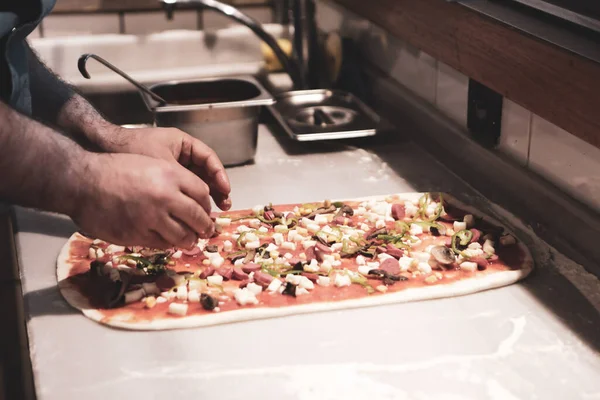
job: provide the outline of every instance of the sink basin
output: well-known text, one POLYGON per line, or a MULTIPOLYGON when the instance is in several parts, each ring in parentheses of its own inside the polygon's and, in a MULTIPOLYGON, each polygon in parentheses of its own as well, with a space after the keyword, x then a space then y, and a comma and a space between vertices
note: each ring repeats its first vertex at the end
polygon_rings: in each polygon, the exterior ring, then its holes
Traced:
MULTIPOLYGON (((105 35, 88 35, 73 37, 39 38, 30 40, 32 47, 52 70, 68 82, 76 86, 85 93, 107 93, 133 90, 130 84, 121 77, 108 70, 98 63, 88 63, 88 69, 92 78, 88 80, 82 77, 77 68, 77 59, 84 53, 93 53, 112 61, 134 78, 147 85, 174 80, 185 80, 221 76, 244 75, 255 75, 261 73, 265 66, 260 40, 245 26, 233 26, 213 32, 189 30, 175 30, 146 35, 109 34, 105 35)), ((265 30, 277 39, 282 37, 285 28, 277 24, 264 24, 265 30)))

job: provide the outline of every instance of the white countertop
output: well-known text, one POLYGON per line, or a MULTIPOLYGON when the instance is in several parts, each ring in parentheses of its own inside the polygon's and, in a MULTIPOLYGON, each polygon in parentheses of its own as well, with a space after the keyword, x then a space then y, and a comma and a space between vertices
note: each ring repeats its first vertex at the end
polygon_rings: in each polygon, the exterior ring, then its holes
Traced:
MULTIPOLYGON (((596 279, 536 239, 529 238, 538 268, 524 283, 463 297, 396 305, 271 319, 205 328, 156 332, 131 332, 112 329, 93 322, 68 306, 56 289, 55 266, 56 255, 75 228, 69 220, 32 211, 16 209, 17 243, 28 318, 27 324, 37 397, 41 400, 148 399, 384 399, 600 399, 600 316, 600 286, 596 279)), ((444 190, 469 199, 485 209, 489 204, 419 147, 397 140, 395 145, 379 145, 374 153, 335 144, 309 144, 303 146, 319 146, 319 153, 308 153, 297 144, 276 140, 264 126, 260 128, 256 164, 229 169, 235 209, 267 203, 300 202, 330 198, 345 198, 405 191, 444 190)))

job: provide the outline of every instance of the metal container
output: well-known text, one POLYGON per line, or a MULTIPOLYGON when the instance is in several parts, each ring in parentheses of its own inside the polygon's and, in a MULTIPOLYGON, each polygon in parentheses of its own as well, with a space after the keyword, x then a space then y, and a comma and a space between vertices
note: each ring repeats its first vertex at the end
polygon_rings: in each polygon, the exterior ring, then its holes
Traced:
POLYGON ((358 98, 350 93, 338 90, 316 89, 285 92, 276 96, 276 105, 269 106, 269 110, 277 122, 292 139, 299 141, 313 141, 337 139, 345 139, 372 136, 376 134, 382 119, 370 108, 358 98))
POLYGON ((149 88, 165 99, 168 104, 160 106, 147 95, 141 94, 147 107, 153 112, 156 126, 163 127, 175 127, 202 141, 214 150, 225 167, 243 164, 253 160, 256 152, 259 118, 262 107, 274 104, 275 100, 253 77, 238 77, 216 78, 158 83, 149 88))

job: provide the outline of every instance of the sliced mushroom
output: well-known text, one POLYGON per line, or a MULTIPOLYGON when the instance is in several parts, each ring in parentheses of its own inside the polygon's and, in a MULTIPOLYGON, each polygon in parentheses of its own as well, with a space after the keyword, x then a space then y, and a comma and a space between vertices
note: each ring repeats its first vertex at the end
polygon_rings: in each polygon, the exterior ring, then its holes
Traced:
POLYGON ((322 207, 317 209, 310 213, 307 217, 309 219, 314 219, 315 216, 321 214, 327 214, 332 213, 336 211, 336 207, 332 205, 328 207, 322 207))
POLYGON ((445 246, 436 246, 431 249, 431 254, 439 264, 446 265, 450 265, 455 261, 455 257, 451 249, 445 246))
POLYGON ((255 250, 251 250, 247 252, 244 258, 244 259, 243 263, 246 264, 251 262, 254 261, 255 255, 256 255, 256 251, 255 250))
POLYGON ((127 288, 132 277, 127 273, 120 271, 120 280, 114 282, 114 286, 112 291, 108 293, 107 297, 105 298, 107 307, 112 308, 121 303, 124 299, 124 295, 127 288))
POLYGON ((218 252, 218 246, 216 245, 209 245, 205 247, 205 249, 206 251, 212 253, 218 252))

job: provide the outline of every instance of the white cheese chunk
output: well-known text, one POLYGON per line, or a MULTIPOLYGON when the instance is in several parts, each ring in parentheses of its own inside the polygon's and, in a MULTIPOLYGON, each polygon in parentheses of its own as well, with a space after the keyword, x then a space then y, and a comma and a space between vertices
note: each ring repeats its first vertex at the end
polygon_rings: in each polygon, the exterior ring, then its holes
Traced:
POLYGON ((320 229, 320 228, 319 224, 315 223, 311 223, 307 225, 306 226, 308 231, 312 233, 315 233, 319 231, 320 229))
POLYGON ((454 220, 453 228, 455 232, 458 232, 467 229, 467 226, 465 222, 455 221, 454 220))
POLYGON ((329 286, 330 284, 330 278, 325 276, 319 276, 317 279, 317 284, 320 286, 329 286))
POLYGON ((324 254, 322 255, 323 261, 327 261, 331 263, 333 263, 335 261, 335 257, 333 255, 329 254, 324 254))
POLYGON ((372 261, 374 262, 367 262, 366 264, 369 268, 374 269, 378 269, 380 265, 380 263, 376 261, 372 261))
POLYGON ((268 231, 269 231, 267 227, 262 226, 258 228, 258 232, 263 233, 268 233, 268 231))
POLYGON ((188 283, 188 288, 190 291, 197 290, 201 290, 205 284, 204 283, 202 280, 196 279, 190 279, 188 283))
POLYGON ((219 275, 213 275, 206 278, 209 285, 222 285, 223 281, 223 277, 219 275))
POLYGON ((319 271, 320 269, 320 267, 317 261, 318 260, 313 259, 309 264, 304 265, 303 269, 304 271, 314 273, 319 271))
POLYGON ((160 294, 160 290, 156 284, 157 283, 151 282, 144 282, 146 283, 142 283, 142 288, 146 296, 147 295, 156 295, 160 294))
POLYGON ((299 288, 307 289, 310 290, 314 289, 314 285, 312 281, 306 277, 304 276, 300 276, 299 288))
POLYGON ((94 239, 92 242, 93 245, 97 245, 105 243, 103 240, 99 239, 94 239))
POLYGON ((412 257, 420 262, 427 262, 431 258, 431 254, 426 252, 411 252, 411 254, 410 254, 412 257))
POLYGON ((285 281, 292 284, 297 285, 299 284, 301 280, 301 275, 287 274, 285 278, 285 281))
POLYGON ((316 215, 314 219, 314 222, 317 224, 323 225, 328 223, 328 219, 326 215, 320 214, 321 215, 316 215))
POLYGON ((126 292, 124 296, 125 304, 128 304, 139 301, 143 298, 145 294, 143 289, 142 288, 135 290, 127 292, 126 292))
POLYGON ((338 252, 342 250, 343 246, 343 244, 341 243, 335 243, 331 245, 331 249, 336 252, 338 252))
POLYGON ((377 257, 380 262, 382 262, 386 260, 386 259, 395 258, 386 253, 379 253, 377 257))
POLYGON ((482 248, 481 244, 477 242, 472 242, 474 243, 470 243, 468 246, 469 249, 473 249, 475 250, 482 249, 482 248))
POLYGON ((367 211, 365 207, 358 207, 354 212, 355 215, 360 216, 364 215, 366 212, 367 211))
POLYGON ((227 252, 228 252, 232 251, 233 245, 231 241, 227 240, 223 242, 223 250, 227 252))
POLYGON ((224 258, 219 255, 217 254, 219 253, 214 253, 218 255, 217 256, 213 256, 210 261, 213 266, 217 268, 221 267, 224 263, 224 258))
POLYGON ((418 207, 414 204, 410 202, 405 202, 405 216, 408 217, 412 217, 416 215, 418 211, 418 207))
POLYGON ((256 219, 252 219, 247 222, 250 227, 256 229, 257 229, 261 226, 261 222, 260 220, 255 218, 256 219))
POLYGON ((463 253, 469 257, 475 257, 480 256, 484 254, 484 251, 481 249, 472 249, 468 248, 464 250, 463 249, 463 253))
POLYGON ((275 232, 284 233, 288 231, 288 227, 286 225, 282 225, 281 224, 274 226, 274 230, 275 232))
POLYGON ((292 242, 283 242, 281 246, 282 249, 291 250, 293 251, 296 250, 296 244, 292 242))
POLYGON ((251 241, 246 243, 245 245, 245 249, 251 250, 256 249, 261 246, 260 241, 256 240, 257 241, 251 241))
POLYGON ((460 269, 469 272, 473 272, 477 271, 477 265, 475 262, 465 261, 460 264, 460 269))
POLYGON ((410 234, 413 235, 418 235, 423 233, 423 227, 419 225, 415 224, 411 224, 410 227, 410 234))
POLYGON ((159 304, 164 303, 168 301, 167 298, 163 297, 164 296, 160 296, 156 298, 156 302, 159 304))
POLYGON ((375 227, 378 229, 384 228, 386 225, 386 224, 385 220, 381 219, 380 219, 376 221, 375 227))
POLYGON ((303 226, 307 227, 308 225, 313 223, 313 221, 305 217, 304 217, 302 218, 301 218, 300 222, 303 226))
POLYGON ((328 233, 333 233, 333 229, 328 225, 325 225, 321 230, 324 232, 330 234, 328 233))
POLYGON ((356 263, 359 265, 366 265, 366 260, 364 256, 360 255, 359 254, 356 258, 356 263))
POLYGON ((188 294, 188 301, 194 303, 199 303, 200 301, 200 293, 196 290, 190 290, 188 294))
POLYGON ((229 218, 218 217, 215 219, 215 223, 223 227, 231 226, 230 225, 231 223, 231 219, 229 218))
POLYGON ((297 225, 296 230, 297 234, 303 236, 309 235, 308 234, 308 230, 302 227, 298 227, 297 225))
POLYGON ((483 247, 483 251, 488 254, 491 255, 495 253, 494 242, 490 240, 486 240, 484 243, 483 247))
POLYGON ((380 292, 383 293, 387 292, 388 288, 386 285, 377 285, 375 289, 380 292))
POLYGON ((270 252, 278 250, 279 247, 273 243, 269 243, 265 249, 265 251, 270 252))
POLYGON ((358 267, 358 272, 363 275, 368 275, 369 273, 373 268, 370 267, 366 265, 362 265, 358 267))
POLYGON ((311 247, 316 245, 316 241, 312 240, 306 240, 302 242, 302 245, 305 250, 311 247))
POLYGON ((110 244, 106 249, 106 253, 109 254, 111 254, 125 251, 125 248, 126 247, 113 244, 110 244))
POLYGON ((337 273, 335 276, 334 283, 336 287, 341 287, 350 286, 351 284, 351 280, 350 275, 337 273))
POLYGON ((184 285, 176 288, 176 295, 177 299, 182 300, 187 300, 187 293, 188 295, 187 287, 184 285))
POLYGON ((96 255, 98 259, 104 257, 104 255, 105 255, 103 250, 99 248, 96 251, 96 255))
POLYGON ((252 305, 258 304, 258 299, 257 299, 255 294, 246 288, 242 288, 244 289, 236 289, 234 292, 234 297, 238 304, 242 305, 242 306, 250 304, 254 304, 252 305))
POLYGON ((253 229, 247 226, 242 224, 243 225, 239 225, 236 229, 237 232, 240 233, 251 231, 253 230, 253 229))
POLYGON ((88 256, 89 258, 94 260, 97 259, 97 254, 95 249, 91 247, 90 247, 88 251, 88 256))
POLYGON ((327 273, 328 273, 332 270, 333 266, 333 263, 335 263, 335 260, 334 262, 330 262, 330 261, 325 260, 321 263, 320 267, 320 271, 327 273))
POLYGON ((255 214, 259 214, 264 210, 264 206, 262 205, 255 205, 252 209, 254 213, 255 214))
POLYGON ((333 267, 336 268, 342 265, 342 262, 339 260, 335 260, 332 264, 333 267))
POLYGON ((270 292, 275 292, 280 288, 282 284, 281 280, 277 279, 273 279, 268 286, 267 289, 270 292))
MULTIPOLYGON (((273 239, 276 245, 279 246, 284 242, 284 238, 282 233, 281 233, 278 232, 273 234, 273 239)), ((291 236, 291 232, 293 232, 292 230, 290 233, 291 236)))
POLYGON ((405 256, 403 256, 399 259, 399 263, 401 271, 408 271, 410 268, 415 262, 415 261, 413 258, 405 256))
POLYGON ((171 314, 175 315, 184 316, 187 314, 188 306, 187 304, 173 303, 169 304, 168 312, 171 314))
POLYGON ((420 262, 418 265, 417 270, 424 274, 428 274, 432 272, 432 268, 428 262, 420 262))
POLYGON ((301 287, 297 287, 295 293, 296 296, 304 295, 309 293, 307 289, 301 287))
POLYGON ((291 253, 287 252, 289 253, 285 253, 284 256, 285 259, 288 260, 292 259, 294 257, 291 253))
POLYGON ((171 257, 177 259, 181 258, 183 253, 182 252, 181 250, 178 250, 174 253, 173 253, 171 257))
POLYGON ((240 266, 244 265, 244 260, 243 258, 239 258, 241 259, 238 259, 234 262, 234 266, 240 266))
POLYGON ((252 282, 247 285, 247 289, 255 295, 257 295, 262 292, 262 286, 256 284, 252 282))

